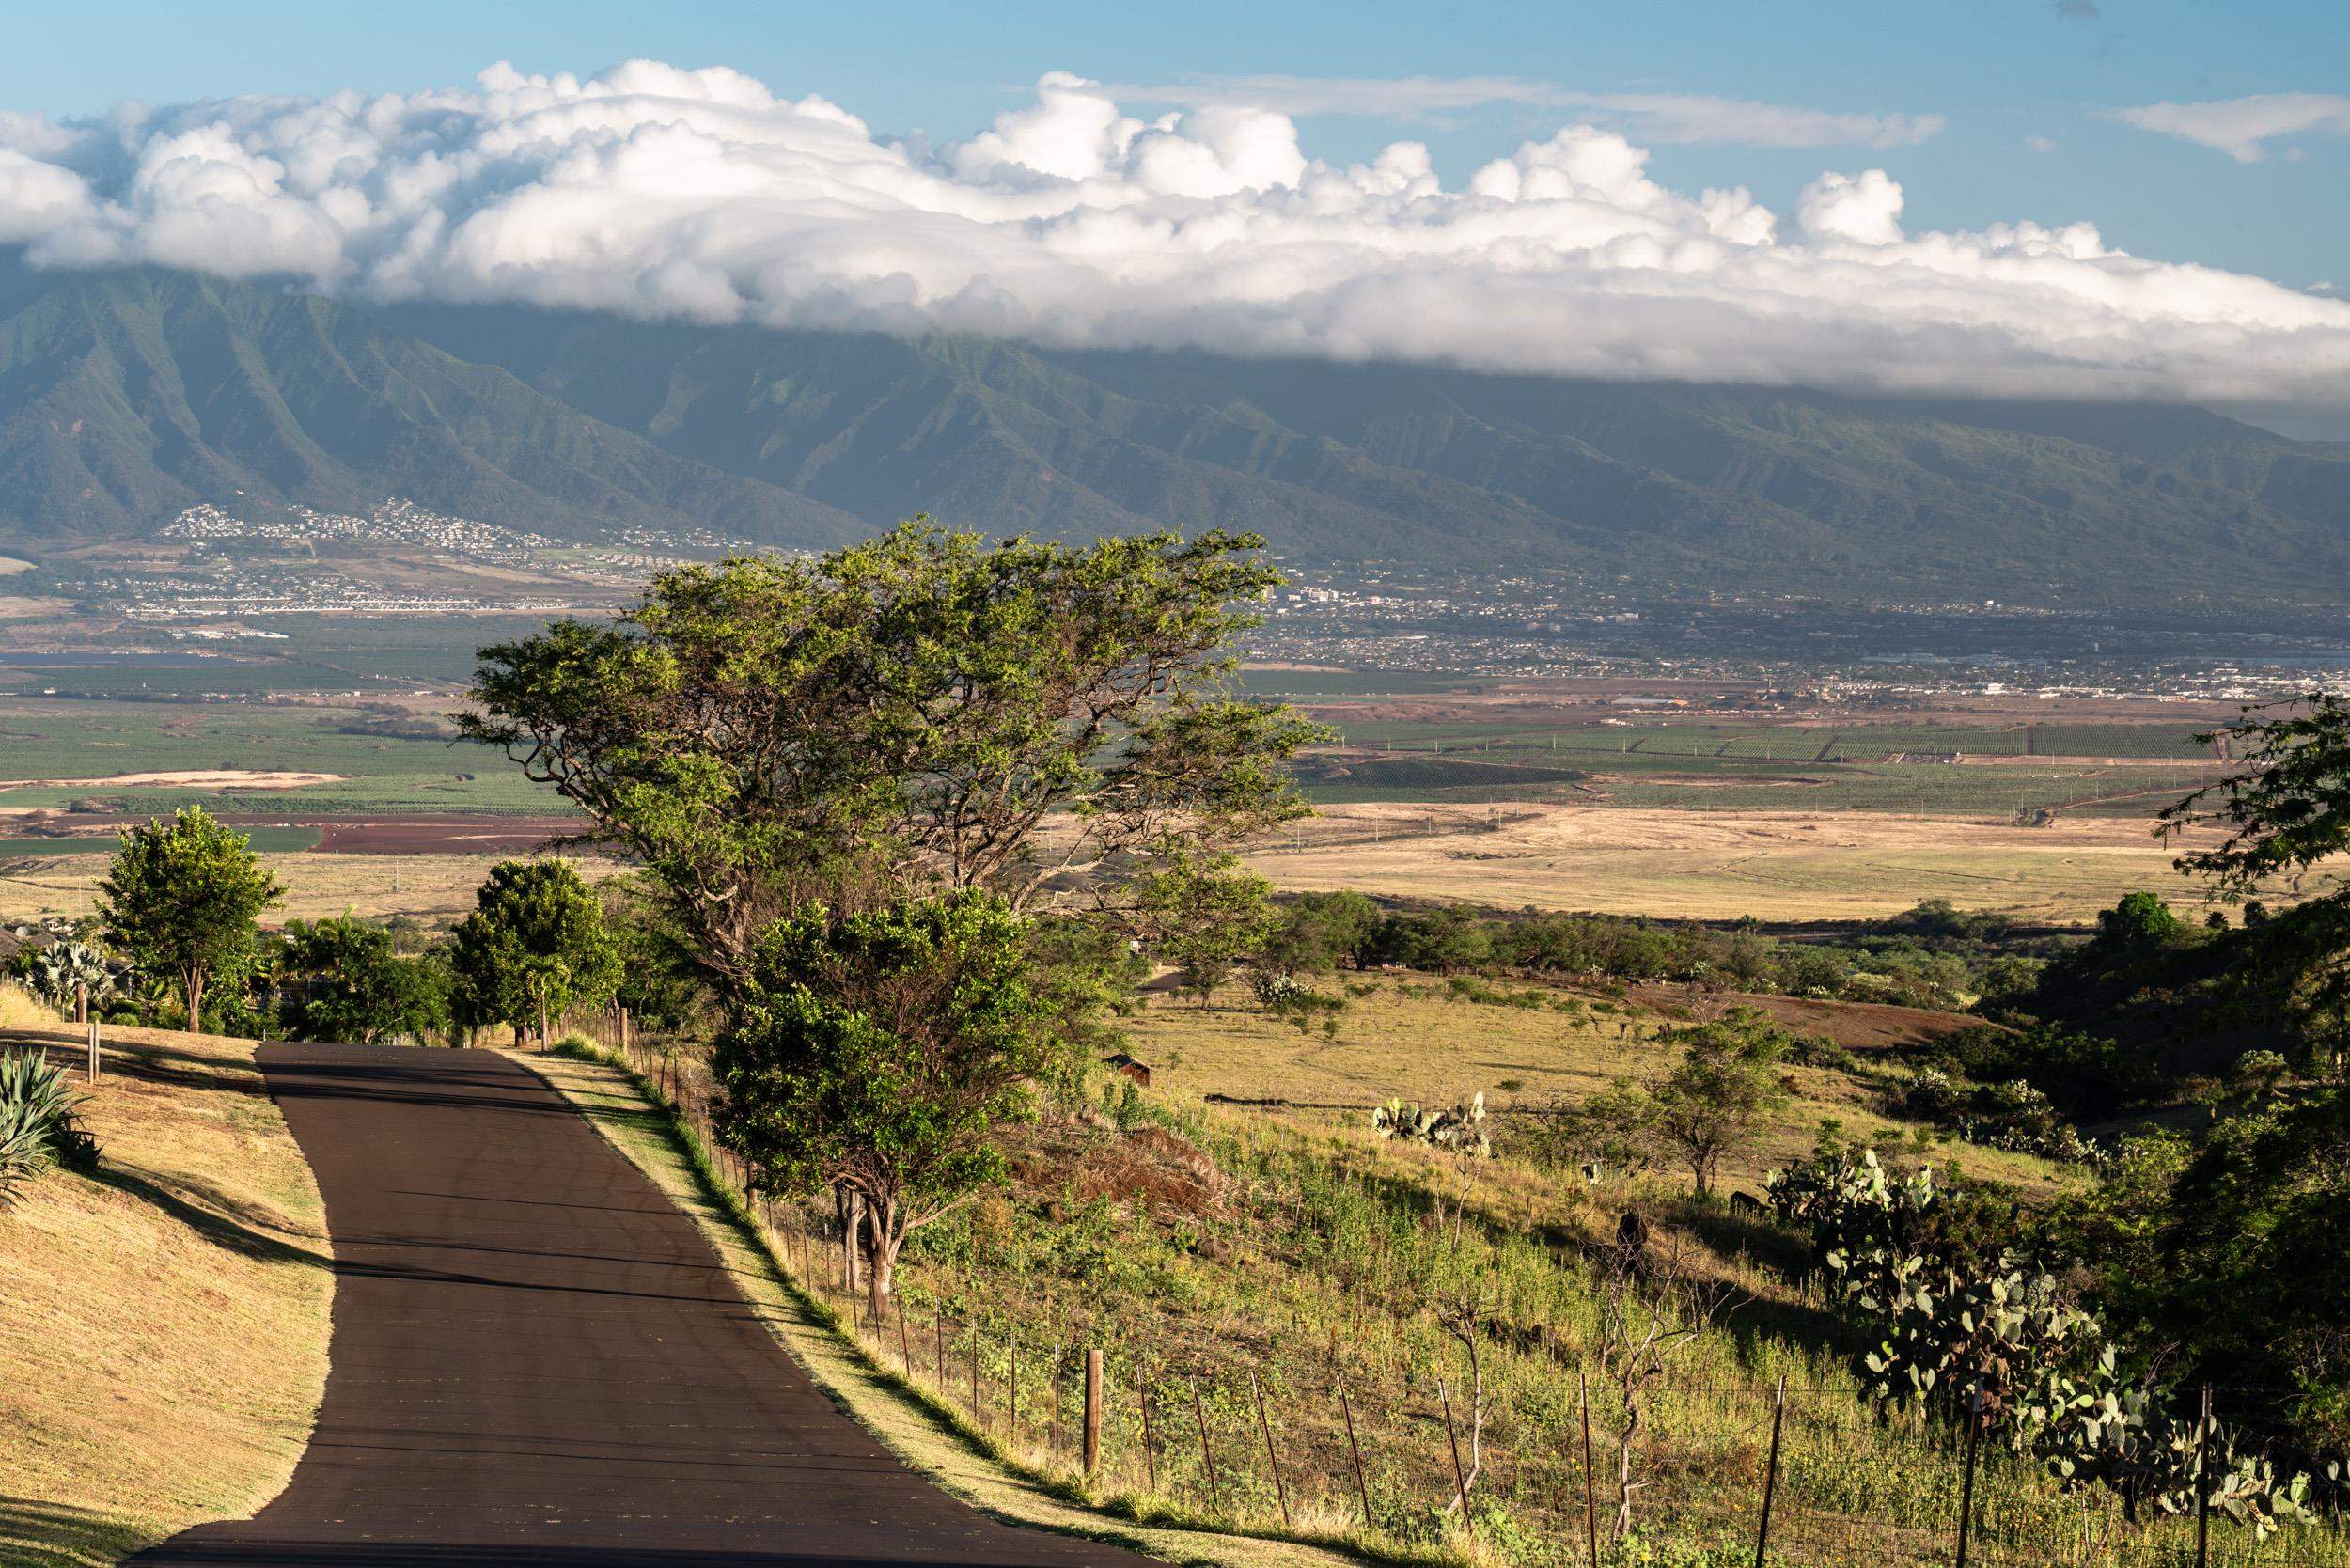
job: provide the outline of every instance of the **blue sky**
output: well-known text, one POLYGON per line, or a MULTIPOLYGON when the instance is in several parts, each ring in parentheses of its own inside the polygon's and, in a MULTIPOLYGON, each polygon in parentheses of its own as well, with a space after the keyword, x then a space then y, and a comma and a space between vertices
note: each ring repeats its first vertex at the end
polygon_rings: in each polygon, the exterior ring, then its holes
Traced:
MULTIPOLYGON (((1948 125, 1918 144, 1882 148, 1654 145, 1653 172, 1680 190, 1742 182, 1782 210, 1821 169, 1885 166, 1904 187, 1912 227, 1972 227, 2015 218, 2097 223, 2108 243, 2140 254, 2258 273, 2297 287, 2350 276, 2350 136, 2320 131, 2275 141, 2260 162, 2114 121, 2100 110, 2261 94, 2350 92, 2350 28, 2338 3, 2102 0, 2060 8, 2043 0, 1787 5, 1697 0, 1642 6, 1233 3, 1196 0, 1174 6, 905 4, 859 9, 777 5, 413 0, 409 3, 96 4, 13 8, 0 50, 0 108, 86 116, 129 96, 153 102, 255 92, 390 91, 464 83, 498 58, 529 72, 592 71, 630 56, 735 67, 785 94, 822 93, 885 131, 963 137, 1021 101, 1047 69, 1127 84, 1266 75, 1355 78, 1511 76, 1576 93, 1697 93, 1836 112, 1945 116, 1948 125)), ((1414 119, 1324 114, 1303 120, 1309 150, 1325 158, 1363 156, 1402 134, 1427 141, 1447 181, 1574 117, 1553 104, 1501 103, 1414 119)))

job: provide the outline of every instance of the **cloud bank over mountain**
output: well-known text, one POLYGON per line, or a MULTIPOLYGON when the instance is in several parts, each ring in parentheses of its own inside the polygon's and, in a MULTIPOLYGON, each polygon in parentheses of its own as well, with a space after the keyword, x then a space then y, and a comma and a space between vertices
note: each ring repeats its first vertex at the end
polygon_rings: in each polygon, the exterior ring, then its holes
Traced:
POLYGON ((1675 192, 1649 177, 1646 152, 1617 132, 1574 122, 1446 188, 1420 144, 1402 140, 1359 165, 1314 159, 1286 115, 1243 102, 1213 102, 1143 119, 1091 82, 1057 72, 981 133, 943 145, 880 135, 824 98, 783 99, 742 73, 634 61, 586 80, 491 68, 472 89, 318 98, 239 97, 156 108, 132 103, 88 122, 0 114, 0 239, 45 268, 152 264, 274 278, 365 300, 508 301, 779 326, 973 332, 1066 347, 1146 347, 1421 362, 1566 376, 1810 384, 1856 390, 2162 398, 2341 407, 2350 403, 2350 304, 2214 268, 2147 260, 2108 247, 2090 224, 1998 223, 1977 232, 1908 232, 1901 186, 1879 169, 1825 170, 1783 217, 1740 188, 1675 192))

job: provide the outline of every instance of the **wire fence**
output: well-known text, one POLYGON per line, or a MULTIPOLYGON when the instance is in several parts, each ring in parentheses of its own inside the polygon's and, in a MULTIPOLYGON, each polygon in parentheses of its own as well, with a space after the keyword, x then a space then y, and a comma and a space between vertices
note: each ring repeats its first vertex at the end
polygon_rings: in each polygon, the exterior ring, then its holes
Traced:
POLYGON ((2128 1506, 2102 1486, 2059 1487, 2036 1463, 1927 1412, 1870 1411, 1849 1388, 1659 1377, 1626 1394, 1618 1366, 1563 1364, 1539 1382, 1504 1378, 1491 1362, 1406 1378, 1381 1354, 1379 1324, 1320 1339, 1262 1325, 1204 1339, 1133 1314, 1070 1309, 1040 1322, 1032 1304, 1002 1300, 982 1276, 908 1271, 885 1297, 867 1288, 838 1212, 747 1197, 752 1171, 713 1135, 713 1087, 697 1054, 673 1043, 589 1027, 678 1112, 799 1289, 829 1306, 870 1359, 965 1419, 1010 1461, 1052 1480, 1085 1480, 1096 1499, 1166 1520, 1389 1545, 1465 1544, 1498 1560, 1537 1564, 1642 1562, 1664 1537, 1723 1564, 2141 1568, 2342 1568, 2350 1563, 2350 1532, 2339 1515, 2263 1534, 2219 1509, 2174 1515, 2128 1506), (1089 1407, 1088 1356, 1098 1356, 1099 1385, 1089 1407))

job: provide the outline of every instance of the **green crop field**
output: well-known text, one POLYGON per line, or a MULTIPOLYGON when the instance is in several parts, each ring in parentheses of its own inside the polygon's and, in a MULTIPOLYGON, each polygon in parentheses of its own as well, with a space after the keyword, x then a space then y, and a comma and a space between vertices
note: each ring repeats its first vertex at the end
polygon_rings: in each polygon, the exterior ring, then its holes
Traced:
MULTIPOLYGON (((113 835, 79 835, 68 838, 23 838, 0 839, 0 863, 28 857, 45 857, 113 854, 118 843, 113 835)), ((254 851, 263 854, 300 854, 315 848, 321 838, 318 828, 261 825, 244 831, 254 851)))
POLYGON ((0 778, 93 781, 0 788, 0 807, 62 808, 85 802, 110 811, 149 814, 194 803, 218 812, 351 813, 428 809, 508 814, 560 810, 561 803, 498 754, 444 740, 348 732, 371 717, 356 708, 0 698, 0 778), (102 780, 121 775, 227 770, 331 774, 337 780, 290 790, 241 791, 150 784, 109 785, 102 780))
POLYGON ((1347 745, 1380 754, 1309 764, 1302 771, 1309 797, 1326 805, 1378 800, 1472 802, 1548 799, 1698 810, 1853 810, 2006 817, 2052 810, 2138 816, 2213 780, 2222 765, 2190 724, 2037 723, 1997 726, 1770 724, 1753 719, 1717 722, 1643 717, 1569 727, 1539 728, 1465 720, 1371 719, 1340 725, 1347 745))

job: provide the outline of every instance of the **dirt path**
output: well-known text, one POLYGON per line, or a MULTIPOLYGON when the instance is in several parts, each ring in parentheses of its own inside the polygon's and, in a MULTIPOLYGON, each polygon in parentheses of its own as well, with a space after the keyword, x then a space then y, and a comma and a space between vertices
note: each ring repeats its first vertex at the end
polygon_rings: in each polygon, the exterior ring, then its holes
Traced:
POLYGON ((1142 1564, 1151 1560, 1081 1539, 1011 1528, 988 1518, 915 1477, 815 1387, 769 1333, 695 1225, 541 1079, 494 1054, 303 1044, 266 1046, 260 1063, 324 1194, 337 1278, 329 1377, 316 1432, 288 1490, 251 1521, 200 1527, 130 1560, 146 1568, 204 1564, 638 1568, 820 1563, 1142 1564))

